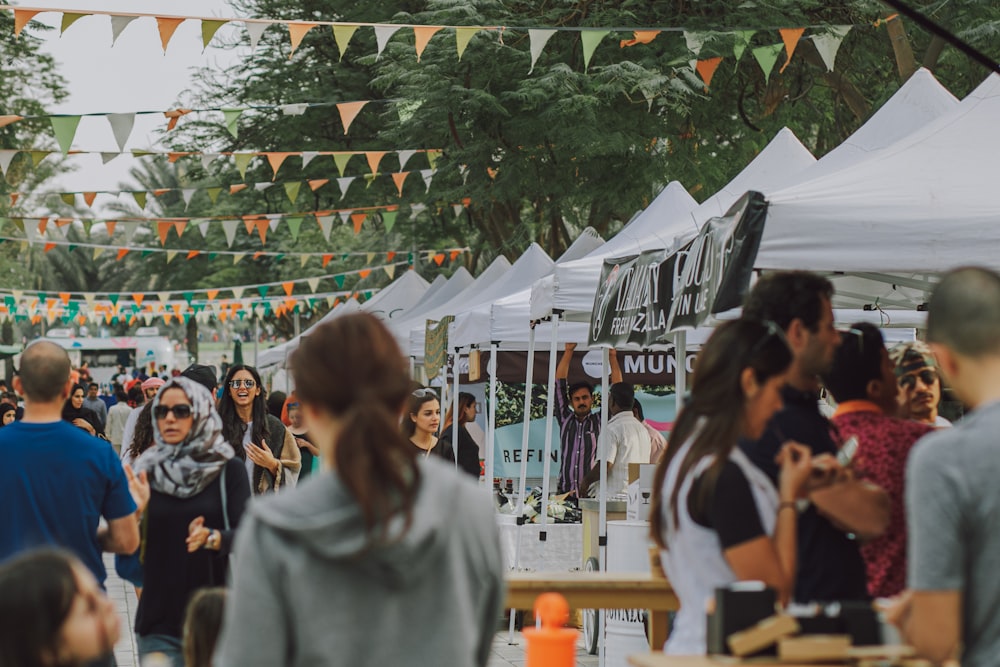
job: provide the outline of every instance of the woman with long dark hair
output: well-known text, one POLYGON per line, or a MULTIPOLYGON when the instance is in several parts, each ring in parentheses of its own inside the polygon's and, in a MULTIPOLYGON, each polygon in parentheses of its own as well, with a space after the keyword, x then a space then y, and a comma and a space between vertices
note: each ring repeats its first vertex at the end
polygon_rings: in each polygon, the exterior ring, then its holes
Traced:
POLYGON ((26 553, 7 562, 0 569, 0 665, 14 667, 79 667, 110 656, 120 633, 120 621, 113 605, 88 569, 73 556, 60 551, 44 549, 26 553))
POLYGON ((251 366, 239 364, 230 367, 225 377, 222 395, 218 403, 218 409, 223 425, 223 435, 236 452, 236 456, 245 463, 246 471, 253 494, 258 494, 276 491, 294 485, 297 481, 301 466, 301 455, 295 439, 282 423, 267 411, 266 393, 257 370, 251 366))
POLYGON ((783 604, 790 598, 796 574, 796 505, 813 467, 807 446, 789 442, 780 453, 780 489, 742 453, 736 442, 742 437, 758 439, 781 404, 780 390, 793 357, 778 326, 737 319, 719 326, 698 355, 692 381, 691 396, 676 420, 666 451, 656 469, 650 513, 652 538, 661 548, 661 560, 682 605, 664 651, 670 654, 705 654, 705 606, 715 589, 742 580, 762 581, 776 589, 783 604))
POLYGON ((402 420, 402 430, 404 435, 416 449, 418 454, 429 457, 436 449, 440 456, 439 440, 437 436, 441 417, 440 402, 437 394, 433 389, 418 387, 411 392, 407 398, 407 411, 402 420))
MULTIPOLYGON (((458 455, 457 460, 459 468, 478 479, 480 472, 479 448, 467 430, 466 424, 474 421, 477 413, 475 395, 465 392, 459 392, 458 426, 458 455)), ((454 406, 450 406, 445 416, 444 427, 440 437, 440 453, 443 458, 454 462, 455 458, 453 447, 453 430, 455 426, 453 416, 454 406)))
POLYGON ((139 603, 135 627, 140 657, 153 653, 165 653, 176 667, 182 667, 182 627, 186 606, 191 595, 199 589, 225 585, 232 537, 251 495, 243 464, 222 435, 221 421, 209 390, 187 377, 175 377, 165 383, 152 402, 155 443, 136 460, 135 469, 148 474, 151 493, 142 528, 143 543, 140 548, 144 586, 139 603))
POLYGON ((86 389, 83 385, 77 385, 72 388, 70 397, 65 402, 62 414, 63 419, 95 436, 105 438, 103 428, 97 415, 90 409, 83 407, 86 389))
POLYGON ((337 663, 357 667, 393 665, 486 666, 502 601, 502 563, 492 506, 477 484, 435 457, 423 457, 399 430, 399 415, 407 409, 411 390, 407 364, 389 330, 372 315, 355 313, 316 327, 292 355, 291 365, 298 398, 321 454, 323 469, 309 484, 252 504, 237 540, 233 585, 215 666, 280 665, 291 667, 337 663))

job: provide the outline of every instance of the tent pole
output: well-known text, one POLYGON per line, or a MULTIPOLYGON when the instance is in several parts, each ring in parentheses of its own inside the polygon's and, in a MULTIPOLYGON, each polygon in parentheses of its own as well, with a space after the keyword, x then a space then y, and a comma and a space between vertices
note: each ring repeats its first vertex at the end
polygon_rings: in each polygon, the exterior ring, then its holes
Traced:
MULTIPOLYGON (((606 554, 607 532, 607 466, 605 462, 608 448, 605 436, 608 422, 610 396, 609 385, 609 348, 605 347, 602 350, 601 397, 601 430, 597 444, 599 451, 595 452, 597 463, 600 467, 600 488, 598 534, 599 570, 603 572, 607 570, 606 554)), ((599 667, 604 667, 606 654, 605 635, 605 615, 604 610, 599 610, 600 617, 598 638, 599 644, 599 667)))
POLYGON ((453 382, 454 386, 452 400, 452 442, 454 462, 456 469, 458 468, 458 457, 457 453, 458 447, 459 409, 459 388, 460 384, 459 380, 460 366, 460 348, 456 347, 454 356, 453 367, 453 382))
MULTIPOLYGON (((554 312, 551 319, 552 327, 549 356, 549 371, 546 413, 546 422, 545 441, 543 457, 543 470, 540 525, 539 541, 545 543, 547 536, 546 527, 548 522, 547 517, 549 505, 550 477, 552 442, 552 432, 554 424, 554 402, 556 387, 556 360, 558 336, 559 312, 554 312)), ((544 554, 544 543, 542 550, 544 554)))
MULTIPOLYGON (((533 371, 535 348, 535 327, 531 323, 529 333, 524 394, 521 457, 518 503, 516 510, 517 524, 515 546, 514 571, 518 571, 520 562, 521 541, 526 491, 527 461, 527 456, 529 441, 529 429, 531 417, 531 408, 533 371)), ((515 614, 516 610, 511 609, 510 614, 508 644, 514 645, 515 614)))
POLYGON ((677 413, 683 407, 684 397, 687 390, 687 373, 686 369, 687 343, 686 331, 681 330, 676 332, 675 337, 675 404, 677 413))
POLYGON ((491 342, 490 351, 490 362, 488 368, 490 376, 489 393, 486 418, 487 428, 487 441, 485 455, 485 488, 491 493, 494 476, 494 453, 496 420, 497 358, 498 346, 496 342, 491 342))

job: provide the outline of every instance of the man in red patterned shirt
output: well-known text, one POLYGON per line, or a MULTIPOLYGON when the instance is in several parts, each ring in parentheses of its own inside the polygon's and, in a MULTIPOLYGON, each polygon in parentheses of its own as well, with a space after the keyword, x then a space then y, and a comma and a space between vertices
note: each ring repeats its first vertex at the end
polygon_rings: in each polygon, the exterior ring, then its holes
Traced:
POLYGON ((874 597, 890 597, 900 594, 906 588, 906 529, 904 499, 905 470, 909 452, 916 441, 934 429, 928 424, 895 418, 898 388, 894 367, 879 329, 872 324, 858 323, 842 334, 842 343, 838 348, 832 370, 823 378, 825 385, 839 405, 831 420, 837 430, 841 443, 855 437, 859 444, 852 466, 860 475, 881 487, 889 494, 891 506, 889 527, 881 536, 860 547, 866 565, 869 593, 874 597))

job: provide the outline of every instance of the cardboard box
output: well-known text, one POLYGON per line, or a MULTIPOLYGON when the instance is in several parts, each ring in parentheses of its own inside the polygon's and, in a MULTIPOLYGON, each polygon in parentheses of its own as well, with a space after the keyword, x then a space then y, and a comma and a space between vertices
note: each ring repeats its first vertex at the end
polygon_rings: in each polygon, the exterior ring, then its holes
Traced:
POLYGON ((627 520, 635 520, 639 521, 648 520, 653 479, 656 466, 652 464, 629 464, 629 483, 627 489, 627 507, 626 516, 627 520))
POLYGON ((794 635, 799 632, 799 626, 795 619, 786 615, 776 615, 766 619, 747 629, 733 634, 728 637, 727 642, 732 655, 742 657, 752 655, 772 646, 780 640, 794 635))

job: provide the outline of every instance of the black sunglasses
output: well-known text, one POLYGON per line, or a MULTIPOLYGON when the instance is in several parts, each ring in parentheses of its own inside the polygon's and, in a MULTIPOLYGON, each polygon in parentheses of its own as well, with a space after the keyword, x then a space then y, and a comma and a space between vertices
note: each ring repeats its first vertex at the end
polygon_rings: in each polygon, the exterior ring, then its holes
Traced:
POLYGON ((937 373, 933 369, 927 368, 917 373, 904 375, 899 378, 898 383, 901 388, 912 389, 916 384, 916 379, 919 378, 924 385, 931 386, 939 379, 937 373))
POLYGON ((230 387, 234 389, 238 389, 242 386, 248 389, 253 389, 256 385, 255 380, 251 379, 235 379, 229 382, 230 387))
POLYGON ((171 411, 177 419, 185 419, 191 417, 193 412, 190 405, 183 404, 179 404, 174 406, 157 405, 153 410, 154 416, 158 419, 165 419, 171 411))
POLYGON ((754 345, 751 349, 748 358, 753 359, 773 337, 777 337, 787 344, 786 336, 783 329, 772 320, 767 320, 759 322, 766 330, 758 341, 754 345))

